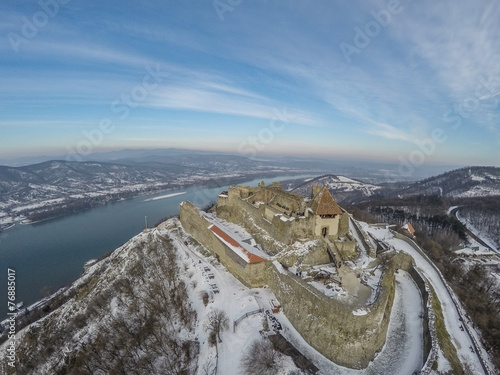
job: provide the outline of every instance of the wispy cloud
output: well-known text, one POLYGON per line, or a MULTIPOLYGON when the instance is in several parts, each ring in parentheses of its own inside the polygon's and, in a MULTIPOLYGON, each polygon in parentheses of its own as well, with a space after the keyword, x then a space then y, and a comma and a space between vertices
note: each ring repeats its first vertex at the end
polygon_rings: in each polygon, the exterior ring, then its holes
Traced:
POLYGON ((393 140, 401 140, 409 142, 413 141, 415 139, 411 135, 411 133, 406 131, 387 124, 374 124, 367 132, 374 135, 393 140))
MULTIPOLYGON (((442 115, 450 110, 457 111, 471 105, 478 107, 461 115, 463 126, 455 134, 461 145, 467 142, 467 132, 475 128, 495 138, 500 131, 500 6, 497 1, 481 0, 475 2, 433 1, 401 1, 403 11, 392 16, 391 20, 348 65, 338 45, 345 41, 352 43, 356 27, 363 29, 368 21, 373 20, 371 10, 386 9, 387 1, 375 0, 342 6, 334 2, 306 2, 279 0, 274 2, 257 1, 251 6, 241 5, 221 23, 210 2, 191 7, 184 2, 166 3, 147 1, 124 8, 120 2, 70 3, 16 55, 4 37, 0 43, 0 109, 3 119, 0 126, 4 132, 17 126, 65 126, 61 119, 73 120, 74 127, 93 126, 84 120, 110 114, 110 105, 142 83, 147 67, 159 65, 162 72, 168 73, 159 86, 138 103, 120 131, 127 127, 129 139, 142 139, 140 127, 166 123, 175 126, 183 122, 177 138, 186 140, 203 119, 220 119, 227 130, 232 123, 260 124, 285 108, 292 125, 281 140, 294 143, 292 137, 299 137, 303 142, 340 136, 350 144, 362 144, 378 137, 381 144, 401 147, 397 144, 428 136, 434 128, 448 126, 442 115), (483 79, 495 82, 496 89, 477 89, 483 79)), ((37 6, 7 6, 8 14, 0 28, 4 36, 10 29, 19 30, 22 16, 30 16, 37 6)), ((245 127, 233 127, 229 133, 234 137, 245 138, 245 127)), ((451 138, 446 147, 453 149, 451 138)))
MULTIPOLYGON (((152 93, 152 99, 146 104, 152 106, 177 110, 184 110, 222 114, 272 120, 276 116, 272 110, 281 111, 287 104, 277 102, 271 99, 264 100, 260 95, 256 95, 237 88, 230 88, 223 86, 213 86, 214 90, 210 90, 207 85, 202 84, 196 88, 176 86, 170 86, 152 93)), ((286 112, 291 123, 309 126, 321 126, 317 119, 313 116, 304 111, 287 108, 286 112)))

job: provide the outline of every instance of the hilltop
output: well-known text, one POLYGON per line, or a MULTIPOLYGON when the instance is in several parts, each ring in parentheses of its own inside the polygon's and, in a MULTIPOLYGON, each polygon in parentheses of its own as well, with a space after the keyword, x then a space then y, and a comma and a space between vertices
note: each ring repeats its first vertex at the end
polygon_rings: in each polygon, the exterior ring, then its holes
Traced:
POLYGON ((500 196, 500 168, 496 167, 483 167, 477 166, 475 167, 469 167, 458 169, 410 184, 405 184, 395 187, 394 191, 401 196, 405 196, 421 194, 426 195, 436 195, 454 198, 466 198, 496 196, 500 196))
POLYGON ((340 203, 350 203, 354 201, 358 201, 363 199, 380 193, 382 189, 382 186, 339 175, 332 175, 330 174, 311 179, 293 189, 293 192, 304 195, 310 195, 313 185, 323 186, 328 188, 340 203))

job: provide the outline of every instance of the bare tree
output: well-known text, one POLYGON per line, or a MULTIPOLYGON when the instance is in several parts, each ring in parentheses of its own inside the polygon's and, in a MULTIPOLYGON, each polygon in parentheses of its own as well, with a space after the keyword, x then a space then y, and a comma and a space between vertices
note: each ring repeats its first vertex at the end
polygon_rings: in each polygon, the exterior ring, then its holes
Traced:
POLYGON ((229 319, 226 312, 220 309, 213 309, 208 315, 207 319, 204 324, 205 324, 205 329, 208 331, 214 332, 217 336, 219 342, 222 342, 221 337, 221 331, 228 327, 228 323, 229 319))
POLYGON ((279 370, 279 365, 277 361, 278 354, 271 343, 268 339, 261 339, 253 342, 248 350, 242 358, 241 363, 245 375, 271 375, 276 374, 279 370))

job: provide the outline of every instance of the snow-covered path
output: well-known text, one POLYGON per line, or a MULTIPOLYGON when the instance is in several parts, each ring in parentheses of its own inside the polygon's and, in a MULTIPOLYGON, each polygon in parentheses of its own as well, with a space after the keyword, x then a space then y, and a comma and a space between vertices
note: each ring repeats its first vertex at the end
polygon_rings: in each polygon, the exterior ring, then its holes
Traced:
MULTIPOLYGON (((474 345, 467 331, 460 330, 460 326, 468 323, 465 318, 463 322, 459 320, 461 316, 454 302, 450 291, 443 281, 440 275, 430 261, 408 243, 402 240, 395 238, 388 228, 372 227, 366 225, 364 229, 369 232, 377 238, 393 246, 397 250, 401 250, 411 255, 414 259, 417 267, 428 280, 434 289, 437 295, 442 307, 446 328, 457 350, 459 356, 461 360, 469 363, 475 374, 485 374, 477 353, 472 353, 470 347, 474 345)), ((475 331, 469 325, 470 331, 475 331)), ((489 358, 486 354, 483 358, 489 358)), ((475 341, 479 341, 477 336, 475 341)))

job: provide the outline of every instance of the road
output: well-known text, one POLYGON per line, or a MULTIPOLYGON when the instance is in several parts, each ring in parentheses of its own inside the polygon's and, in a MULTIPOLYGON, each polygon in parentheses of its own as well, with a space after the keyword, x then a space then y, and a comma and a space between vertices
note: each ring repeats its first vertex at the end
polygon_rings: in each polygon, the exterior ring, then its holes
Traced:
MULTIPOLYGON (((485 247, 492 251, 499 253, 496 249, 494 249, 475 234, 468 229, 466 227, 465 231, 467 235, 468 235, 480 244, 485 247)), ((460 207, 456 207, 451 210, 449 214, 453 217, 460 221, 458 217, 457 212, 459 211, 460 207)))
POLYGON ((434 289, 441 304, 445 322, 446 329, 450 336, 457 350, 459 357, 467 362, 473 368, 474 374, 493 374, 489 368, 489 362, 488 355, 484 349, 479 343, 479 338, 471 324, 467 315, 461 306, 450 287, 447 284, 439 270, 418 246, 412 240, 404 240, 396 238, 388 229, 372 227, 368 227, 364 229, 380 240, 392 245, 395 249, 403 251, 412 256, 418 269, 427 279, 434 289), (465 332, 460 329, 461 325, 465 326, 465 332), (475 348, 474 352, 470 352, 470 347, 475 348))

